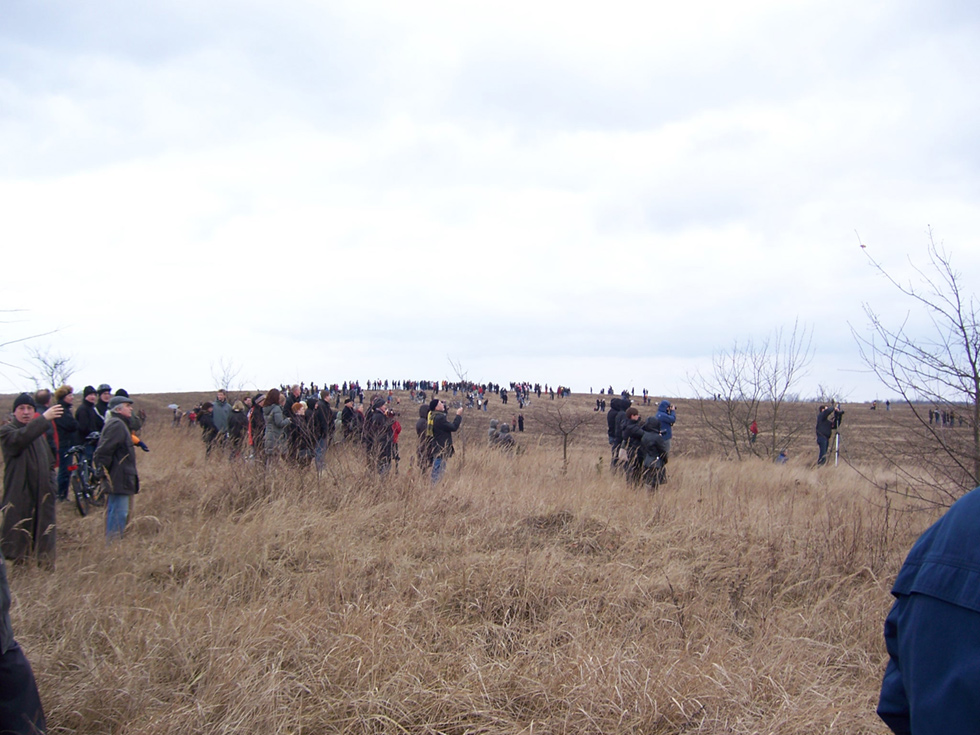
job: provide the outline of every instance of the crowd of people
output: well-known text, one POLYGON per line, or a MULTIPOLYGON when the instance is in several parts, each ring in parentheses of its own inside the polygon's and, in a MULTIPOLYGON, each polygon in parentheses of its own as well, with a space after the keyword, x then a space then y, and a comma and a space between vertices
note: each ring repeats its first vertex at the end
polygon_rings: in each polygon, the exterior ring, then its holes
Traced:
POLYGON ((133 402, 124 389, 114 393, 105 383, 97 388, 86 386, 79 407, 74 409, 74 389, 69 385, 16 396, 10 417, 0 428, 0 446, 4 460, 3 521, 0 531, 0 706, 0 732, 33 733, 46 732, 46 721, 31 666, 13 635, 9 612, 11 596, 6 573, 6 559, 16 563, 33 560, 43 567, 53 568, 56 560, 56 502, 67 498, 69 481, 68 458, 70 448, 83 442, 95 468, 104 473, 107 487, 106 542, 121 538, 127 523, 130 497, 139 491, 135 448, 149 449, 136 433, 145 417, 133 414, 133 402))
POLYGON ((607 434, 611 452, 611 467, 623 471, 628 482, 634 486, 645 485, 653 489, 666 481, 666 468, 671 447, 672 431, 676 418, 675 406, 668 400, 661 400, 655 413, 643 419, 640 409, 633 404, 628 392, 624 391, 620 396, 610 400, 610 409, 607 413, 607 434))

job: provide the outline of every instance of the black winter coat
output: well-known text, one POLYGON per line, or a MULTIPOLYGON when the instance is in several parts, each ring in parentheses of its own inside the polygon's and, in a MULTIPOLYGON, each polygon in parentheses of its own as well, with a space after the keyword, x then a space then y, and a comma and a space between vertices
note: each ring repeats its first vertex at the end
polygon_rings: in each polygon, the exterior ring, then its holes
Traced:
POLYGON ((433 421, 432 451, 434 456, 440 456, 446 458, 453 456, 454 452, 453 444, 452 433, 457 431, 460 427, 462 419, 462 415, 456 415, 451 422, 445 412, 436 412, 433 421))
POLYGON ((95 406, 87 401, 83 401, 75 413, 75 417, 77 424, 77 430, 79 441, 84 441, 88 435, 94 432, 101 432, 104 425, 104 419, 96 410, 95 406))

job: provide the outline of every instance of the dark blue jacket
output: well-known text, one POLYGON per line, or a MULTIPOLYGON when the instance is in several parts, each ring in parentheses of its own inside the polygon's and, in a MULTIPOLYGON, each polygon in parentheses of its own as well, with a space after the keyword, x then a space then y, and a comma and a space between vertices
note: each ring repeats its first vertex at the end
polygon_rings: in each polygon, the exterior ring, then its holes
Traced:
POLYGON ((662 400, 658 406, 658 411, 655 418, 660 422, 662 436, 666 441, 670 441, 672 437, 672 427, 676 419, 676 415, 668 412, 670 401, 666 400, 662 400))
POLYGON ((980 543, 980 487, 961 498, 916 541, 891 588, 896 600, 886 620, 884 632, 889 661, 883 679, 877 712, 894 733, 967 733, 980 731, 980 543))

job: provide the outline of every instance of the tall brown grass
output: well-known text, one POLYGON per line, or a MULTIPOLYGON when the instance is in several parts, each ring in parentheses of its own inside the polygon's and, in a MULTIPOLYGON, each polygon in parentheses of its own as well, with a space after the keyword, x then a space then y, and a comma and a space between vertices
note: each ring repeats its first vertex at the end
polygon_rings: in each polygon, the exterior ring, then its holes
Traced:
POLYGON ((33 664, 53 733, 713 733, 886 732, 873 713, 886 654, 880 637, 890 583, 913 539, 935 516, 904 512, 848 467, 814 469, 803 462, 782 466, 760 461, 736 463, 680 452, 669 465, 670 482, 655 493, 629 487, 609 470, 600 425, 573 445, 567 472, 554 441, 528 433, 519 437, 527 450, 515 458, 486 449, 484 416, 467 414, 468 433, 442 484, 433 487, 410 466, 414 437, 406 425, 400 472, 381 481, 352 446, 332 448, 325 473, 205 458, 198 433, 151 420, 144 435, 153 452, 138 457, 143 483, 124 542, 105 547, 101 513, 83 519, 60 505, 58 563, 54 573, 24 565, 11 569, 15 632, 33 664))

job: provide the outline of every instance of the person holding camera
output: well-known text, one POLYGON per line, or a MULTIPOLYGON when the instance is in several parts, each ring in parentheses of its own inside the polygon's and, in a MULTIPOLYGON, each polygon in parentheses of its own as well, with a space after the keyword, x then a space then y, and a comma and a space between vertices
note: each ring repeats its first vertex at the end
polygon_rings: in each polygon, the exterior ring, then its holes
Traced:
POLYGON ((464 409, 461 405, 456 411, 454 420, 449 421, 447 408, 443 400, 435 398, 430 402, 426 433, 431 449, 433 460, 431 478, 433 484, 439 483, 445 471, 447 461, 454 453, 452 434, 460 429, 464 409))
POLYGON ((833 406, 822 405, 819 407, 816 425, 816 438, 818 446, 818 457, 817 466, 825 464, 831 436, 834 430, 838 426, 843 413, 839 403, 833 406))
POLYGON ((58 403, 38 414, 34 400, 28 393, 22 393, 13 401, 13 412, 9 420, 0 429, 0 441, 4 463, 4 476, 2 505, 4 509, 0 548, 5 558, 18 561, 36 558, 53 568, 55 560, 56 542, 55 507, 56 485, 52 477, 54 458, 46 435, 63 413, 63 407, 58 403))
POLYGON ((668 400, 662 400, 659 404, 655 418, 659 422, 661 434, 663 441, 664 452, 669 453, 671 448, 672 428, 676 420, 676 410, 674 405, 668 400))

